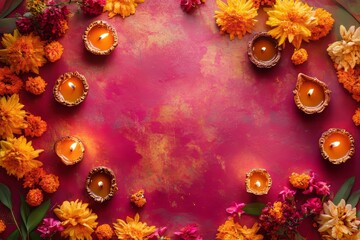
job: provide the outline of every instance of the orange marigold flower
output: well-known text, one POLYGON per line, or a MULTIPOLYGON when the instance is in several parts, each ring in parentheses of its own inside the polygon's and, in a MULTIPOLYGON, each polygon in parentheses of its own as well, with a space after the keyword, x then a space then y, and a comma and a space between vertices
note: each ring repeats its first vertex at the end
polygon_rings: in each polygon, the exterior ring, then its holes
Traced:
POLYGON ((304 48, 300 48, 300 49, 294 51, 293 56, 292 54, 291 60, 295 65, 299 65, 307 61, 308 57, 308 53, 307 52, 304 48))
POLYGON ((45 81, 41 76, 36 76, 38 77, 29 77, 25 84, 25 90, 33 94, 38 95, 39 95, 46 91, 45 90, 47 84, 45 81))
POLYGON ((43 190, 48 193, 52 193, 56 192, 60 184, 58 176, 57 176, 53 174, 45 174, 41 179, 39 183, 39 185, 42 189, 43 190))
MULTIPOLYGON (((339 83, 341 83, 345 89, 351 93, 353 98, 354 99, 359 102, 360 102, 360 65, 356 65, 355 68, 350 68, 346 71, 345 69, 338 69, 337 72, 337 76, 339 83)), ((334 67, 337 68, 337 66, 334 67)))
POLYGON ((146 199, 144 195, 144 190, 142 189, 137 192, 131 195, 131 197, 130 201, 138 207, 143 207, 146 203, 146 199))
POLYGON ((6 229, 6 225, 4 221, 0 219, 0 234, 4 232, 6 229))
POLYGON ((43 120, 42 120, 40 116, 35 116, 31 114, 29 114, 26 118, 26 120, 28 124, 27 128, 25 128, 25 136, 29 136, 34 137, 34 136, 39 137, 47 130, 47 123, 43 120))
POLYGON ((276 0, 252 0, 254 4, 254 6, 253 4, 254 8, 259 9, 261 5, 262 6, 271 6, 275 4, 276 0))
POLYGON ((325 10, 321 8, 319 8, 315 10, 315 16, 317 19, 317 25, 313 26, 310 28, 311 34, 310 40, 317 40, 325 36, 329 33, 332 28, 334 23, 334 19, 333 19, 331 14, 325 10))
POLYGON ((104 7, 104 12, 107 11, 109 12, 108 17, 111 18, 118 14, 124 18, 130 16, 131 14, 135 14, 137 5, 144 2, 144 0, 106 0, 106 3, 104 7))
POLYGON ((41 190, 36 188, 35 189, 31 189, 27 194, 26 198, 26 202, 31 206, 36 207, 34 206, 39 206, 43 201, 43 194, 41 190))
POLYGON ((54 62, 60 59, 63 53, 64 48, 63 47, 60 42, 56 41, 52 41, 52 42, 46 45, 45 48, 45 55, 47 59, 51 62, 54 62))
POLYGON ((43 168, 36 168, 29 171, 26 173, 25 174, 23 180, 24 180, 23 187, 26 188, 34 188, 36 184, 38 184, 43 176, 47 173, 46 172, 43 168))
POLYGON ((305 173, 300 174, 296 173, 293 172, 290 176, 289 179, 290 182, 293 187, 301 189, 307 189, 309 187, 311 176, 305 173))
POLYGON ((276 203, 275 201, 273 205, 269 210, 269 214, 274 217, 274 218, 279 220, 283 218, 282 202, 278 201, 276 201, 276 203))
POLYGON ((360 108, 357 108, 353 116, 352 115, 352 119, 354 123, 356 126, 360 126, 360 108))
POLYGON ((104 224, 100 225, 96 228, 95 233, 98 240, 107 240, 111 239, 114 233, 114 232, 109 224, 104 224))
POLYGON ((21 79, 18 76, 11 72, 11 70, 7 67, 2 67, 4 68, 0 68, 0 95, 4 95, 6 94, 10 95, 16 93, 18 93, 23 85, 23 83, 21 79))

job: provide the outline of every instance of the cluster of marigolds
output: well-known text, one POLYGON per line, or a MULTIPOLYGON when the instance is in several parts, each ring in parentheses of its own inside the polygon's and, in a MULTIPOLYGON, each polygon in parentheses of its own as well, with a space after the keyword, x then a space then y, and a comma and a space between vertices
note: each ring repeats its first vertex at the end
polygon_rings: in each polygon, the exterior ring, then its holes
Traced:
MULTIPOLYGON (((55 193, 60 185, 58 176, 44 171, 42 162, 36 159, 43 150, 35 150, 26 137, 39 137, 46 131, 47 125, 43 119, 24 110, 24 105, 20 103, 18 93, 22 88, 34 95, 41 95, 45 90, 47 83, 39 74, 39 68, 48 62, 54 62, 60 59, 64 49, 58 40, 67 32, 70 12, 66 4, 77 3, 85 15, 98 15, 108 10, 110 18, 119 15, 123 18, 135 13, 137 5, 145 0, 95 0, 71 1, 58 3, 53 0, 26 0, 26 13, 16 21, 17 28, 13 34, 4 34, 1 40, 0 61, 7 66, 0 67, 0 166, 19 180, 23 178, 23 188, 29 188, 25 201, 31 206, 38 206, 44 201, 44 193, 55 193), (18 74, 30 74, 24 84, 18 74)), ((240 225, 240 217, 246 204, 236 204, 226 210, 231 216, 218 228, 217 239, 263 239, 265 235, 273 239, 281 239, 286 236, 292 239, 300 236, 296 228, 308 217, 313 217, 318 226, 318 230, 324 239, 360 239, 359 227, 360 221, 356 219, 356 209, 343 200, 336 205, 329 198, 330 190, 328 184, 317 180, 314 173, 304 174, 293 173, 290 177, 292 187, 312 197, 300 205, 296 199, 296 191, 285 187, 277 201, 270 203, 262 210, 259 221, 250 228, 240 225)), ((266 23, 272 28, 267 32, 283 46, 286 40, 294 46, 294 53, 291 58, 294 64, 302 64, 307 60, 308 54, 305 49, 301 47, 302 41, 317 40, 327 35, 333 26, 334 20, 329 12, 321 8, 315 9, 298 0, 227 0, 227 4, 220 0, 216 0, 219 10, 215 11, 215 18, 221 32, 229 34, 231 39, 240 38, 251 32, 257 21, 255 17, 260 6, 268 6, 265 10, 269 17, 266 23)), ((134 218, 128 217, 124 220, 119 219, 113 224, 113 228, 108 224, 98 225, 96 213, 89 209, 87 203, 76 201, 65 201, 53 210, 59 220, 46 217, 37 229, 43 239, 49 239, 59 232, 70 239, 91 239, 93 231, 98 239, 110 239, 115 235, 120 239, 170 239, 166 234, 166 227, 149 226, 140 220, 139 213, 134 218)), ((338 79, 351 94, 356 101, 360 101, 360 28, 350 27, 348 31, 343 25, 340 29, 342 40, 331 44, 327 50, 336 67, 338 79)), ((173 234, 180 239, 202 239, 195 224, 189 224, 173 234)), ((206 1, 202 0, 180 0, 180 6, 186 12, 191 12, 206 1)), ((143 189, 131 196, 131 201, 140 208, 146 203, 143 189)), ((360 126, 360 108, 353 117, 355 124, 360 126)), ((5 231, 5 222, 0 219, 0 233, 5 231)))

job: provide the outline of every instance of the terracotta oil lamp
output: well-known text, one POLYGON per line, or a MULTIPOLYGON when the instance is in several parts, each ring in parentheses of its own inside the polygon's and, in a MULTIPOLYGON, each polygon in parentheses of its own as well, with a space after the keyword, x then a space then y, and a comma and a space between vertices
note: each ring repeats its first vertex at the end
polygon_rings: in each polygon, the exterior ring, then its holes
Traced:
POLYGON ((115 175, 112 170, 106 167, 102 166, 94 168, 89 172, 87 179, 86 180, 86 190, 87 192, 94 201, 102 203, 103 202, 107 200, 111 199, 117 190, 116 178, 115 175))
POLYGON ((264 169, 260 168, 255 168, 257 169, 253 169, 249 172, 246 175, 245 183, 247 192, 257 195, 262 195, 267 194, 272 184, 272 180, 269 173, 264 169))
POLYGON ((58 140, 55 144, 54 148, 55 152, 57 155, 65 165, 73 165, 79 162, 83 159, 83 157, 85 150, 84 146, 80 139, 76 137, 72 136, 67 136, 58 140))
POLYGON ((302 73, 301 72, 298 76, 296 87, 294 91, 293 90, 294 96, 294 100, 298 108, 307 114, 319 113, 323 111, 328 105, 330 101, 330 96, 331 92, 328 87, 325 83, 317 79, 318 78, 308 76, 302 73))
POLYGON ((328 160, 334 164, 340 164, 345 162, 353 156, 355 152, 354 139, 350 133, 343 129, 335 128, 331 128, 323 133, 319 141, 319 145, 321 153, 324 159, 328 160))
POLYGON ((268 33, 264 32, 260 32, 253 35, 252 39, 248 42, 248 55, 251 62, 260 68, 270 68, 275 66, 279 62, 281 55, 281 47, 279 47, 277 41, 271 37, 268 33))

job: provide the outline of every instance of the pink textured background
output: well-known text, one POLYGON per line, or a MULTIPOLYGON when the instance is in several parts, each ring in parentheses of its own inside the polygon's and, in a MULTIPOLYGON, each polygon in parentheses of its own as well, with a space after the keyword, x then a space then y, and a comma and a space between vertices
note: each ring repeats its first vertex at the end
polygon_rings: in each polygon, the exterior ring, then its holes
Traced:
MULTIPOLYGON (((220 35, 214 19, 214 12, 217 8, 214 1, 209 1, 191 14, 184 13, 180 8, 178 1, 149 0, 138 6, 136 14, 124 19, 118 16, 108 20, 106 13, 96 18, 87 18, 77 12, 71 19, 68 32, 60 41, 66 48, 61 60, 41 68, 40 73, 48 83, 46 92, 38 97, 22 92, 21 98, 26 110, 41 116, 48 124, 48 130, 42 137, 32 139, 34 147, 46 150, 39 156, 46 170, 59 175, 61 183, 59 191, 49 196, 53 206, 68 200, 82 199, 99 215, 99 223, 111 223, 120 218, 140 212, 141 219, 151 225, 168 227, 170 233, 189 223, 198 223, 204 239, 214 239, 217 227, 227 219, 225 208, 230 206, 233 202, 274 201, 279 191, 288 184, 288 176, 293 172, 316 171, 318 178, 330 182, 334 193, 349 176, 359 175, 359 132, 351 120, 357 104, 338 82, 332 63, 326 52, 327 45, 338 39, 338 31, 340 23, 348 27, 357 23, 331 0, 307 1, 311 6, 323 8, 331 12, 336 20, 331 34, 319 41, 303 44, 310 54, 308 62, 296 67, 289 61, 294 48, 288 43, 278 66, 270 70, 259 70, 248 61, 246 50, 250 34, 239 40, 230 41, 227 35, 220 35), (327 83, 332 92, 331 103, 322 114, 308 116, 298 110, 294 103, 292 91, 295 87, 297 75, 301 72, 316 77, 327 83), (322 133, 332 127, 344 128, 354 136, 356 143, 356 155, 345 164, 336 166, 322 159, 318 145, 318 140, 322 133), (71 108, 56 103, 51 92, 55 81, 62 73, 77 70, 86 77, 90 86, 89 96, 81 105, 71 108), (82 40, 82 35, 88 25, 96 19, 105 19, 116 28, 119 36, 119 45, 110 56, 93 56, 85 50, 82 40), (98 204, 89 199, 84 188, 87 174, 92 168, 101 165, 110 167, 116 174, 119 191, 108 203, 98 204), (56 156, 52 148, 56 140, 67 135, 74 135, 83 140, 86 150, 84 160, 75 166, 64 166, 56 156), (256 196, 246 193, 244 183, 246 171, 259 167, 266 168, 272 176, 273 186, 267 196, 256 196), (143 187, 148 202, 143 209, 135 209, 129 202, 129 195, 143 187)), ((14 200, 18 202, 18 192, 26 193, 19 182, 13 177, 8 177, 4 169, 0 169, 0 182, 10 185, 14 200)), ((318 232, 306 223, 300 232, 309 239, 319 239, 318 232)), ((254 32, 267 30, 265 23, 266 17, 262 9, 254 32)), ((8 211, 0 205, 0 217, 11 223, 8 211)), ((244 218, 242 223, 250 223, 254 219, 244 218)), ((355 186, 360 187, 358 179, 355 186)))

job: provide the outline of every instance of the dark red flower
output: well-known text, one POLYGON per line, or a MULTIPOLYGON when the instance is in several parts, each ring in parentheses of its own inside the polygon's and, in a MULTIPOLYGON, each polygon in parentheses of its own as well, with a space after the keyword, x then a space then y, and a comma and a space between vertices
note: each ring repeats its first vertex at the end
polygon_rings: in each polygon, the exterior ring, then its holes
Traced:
POLYGON ((33 18, 27 17, 21 17, 17 19, 16 22, 17 29, 19 30, 21 34, 28 34, 33 31, 34 31, 33 18))
POLYGON ((85 15, 93 16, 100 15, 103 11, 103 9, 106 3, 106 0, 83 0, 83 1, 81 5, 81 9, 85 15))
POLYGON ((199 5, 201 5, 203 1, 201 0, 181 0, 180 3, 181 8, 186 12, 190 12, 194 9, 199 5))

